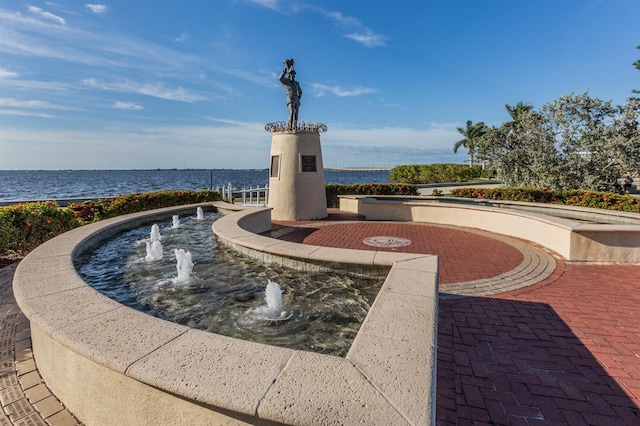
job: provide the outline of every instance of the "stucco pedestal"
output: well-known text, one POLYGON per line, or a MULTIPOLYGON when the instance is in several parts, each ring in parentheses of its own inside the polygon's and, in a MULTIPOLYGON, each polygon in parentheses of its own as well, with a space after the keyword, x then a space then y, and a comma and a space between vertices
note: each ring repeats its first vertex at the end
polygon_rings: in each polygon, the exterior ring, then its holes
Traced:
POLYGON ((273 131, 272 138, 270 165, 269 192, 268 206, 272 208, 272 219, 284 221, 310 220, 321 219, 327 217, 327 206, 323 164, 319 132, 312 130, 298 130, 294 131, 273 131))

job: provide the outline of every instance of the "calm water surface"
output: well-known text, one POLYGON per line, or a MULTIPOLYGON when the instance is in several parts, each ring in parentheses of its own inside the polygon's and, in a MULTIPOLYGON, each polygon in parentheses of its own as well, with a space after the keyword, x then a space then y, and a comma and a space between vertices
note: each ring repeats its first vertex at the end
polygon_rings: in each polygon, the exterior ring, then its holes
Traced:
MULTIPOLYGON (((268 169, 262 170, 78 170, 56 171, 28 170, 0 171, 0 201, 20 201, 83 198, 87 199, 122 195, 128 193, 178 189, 193 190, 216 188, 231 184, 235 188, 263 186, 268 183, 268 169)), ((389 172, 334 172, 325 172, 325 182, 330 183, 348 184, 363 183, 384 183, 388 181, 389 172)))
POLYGON ((159 223, 163 253, 162 260, 146 261, 146 242, 150 237, 151 224, 128 231, 86 254, 76 262, 76 267, 85 281, 111 298, 140 311, 187 326, 232 337, 268 344, 339 356, 346 355, 382 283, 381 279, 354 278, 343 274, 302 272, 249 259, 216 243, 216 237, 211 231, 211 225, 218 215, 208 212, 202 220, 197 219, 193 216, 180 217, 180 228, 173 228, 171 220, 159 223), (256 314, 266 305, 265 291, 269 280, 277 282, 283 290, 282 298, 285 321, 273 321, 256 314), (177 266, 174 250, 181 248, 190 251, 194 263, 191 280, 176 284, 177 266))

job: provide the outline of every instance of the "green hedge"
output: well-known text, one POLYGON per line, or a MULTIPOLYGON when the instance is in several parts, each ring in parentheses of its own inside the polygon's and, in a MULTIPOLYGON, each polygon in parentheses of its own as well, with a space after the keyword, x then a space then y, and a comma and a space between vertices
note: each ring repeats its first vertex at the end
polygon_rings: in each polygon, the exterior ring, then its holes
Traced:
POLYGON ((414 185, 400 184, 354 184, 350 185, 336 184, 325 184, 326 189, 327 207, 331 208, 335 208, 339 207, 339 195, 418 195, 418 190, 414 185))
POLYGON ((444 163, 439 164, 419 165, 403 165, 392 168, 389 175, 389 180, 404 183, 418 184, 435 183, 458 182, 465 182, 482 177, 483 171, 481 166, 475 166, 469 167, 468 165, 444 163))
POLYGON ((84 223, 88 223, 121 215, 172 206, 217 201, 221 200, 220 192, 214 191, 202 190, 198 191, 173 190, 171 191, 161 191, 142 193, 135 193, 123 195, 113 198, 100 199, 97 203, 92 201, 87 201, 70 205, 68 208, 73 211, 78 219, 84 223))
MULTIPOLYGON (((121 215, 172 206, 217 201, 221 199, 220 193, 215 191, 185 191, 177 190, 127 194, 112 198, 101 199, 96 202, 86 201, 69 205, 65 208, 61 208, 55 203, 50 201, 44 202, 16 204, 0 208, 0 256, 14 254, 23 255, 49 239, 81 225, 121 215)), ((326 190, 328 207, 339 207, 338 195, 356 194, 361 195, 417 195, 417 189, 414 185, 392 184, 366 184, 350 185, 326 184, 326 190)))
POLYGON ((556 191, 546 188, 522 188, 518 187, 496 188, 458 188, 451 190, 451 196, 459 197, 483 199, 503 200, 561 204, 571 206, 588 207, 620 211, 640 213, 640 198, 634 197, 627 195, 621 195, 605 192, 574 190, 556 191))
POLYGON ((120 215, 165 207, 213 201, 217 201, 221 199, 220 193, 213 191, 159 191, 154 192, 130 194, 108 199, 101 199, 97 202, 87 201, 70 205, 63 209, 56 203, 51 201, 15 204, 0 208, 0 256, 15 254, 22 256, 44 242, 67 231, 84 224, 120 215))
MULTIPOLYGON (((97 202, 87 201, 61 208, 53 201, 16 204, 0 208, 0 256, 14 254, 23 255, 47 240, 83 224, 119 215, 172 206, 221 200, 220 193, 213 191, 159 191, 156 192, 129 194, 110 199, 102 199, 97 202)), ((545 188, 479 188, 468 187, 452 189, 451 196, 472 198, 552 203, 640 213, 640 198, 603 192, 570 190, 566 191, 555 191, 545 188)), ((339 207, 338 195, 418 195, 415 185, 395 184, 362 184, 352 185, 326 184, 327 207, 339 207)))
POLYGON ((67 209, 62 209, 54 202, 48 201, 46 202, 39 202, 16 204, 0 208, 0 255, 12 253, 25 254, 44 242, 80 225, 73 212, 67 209))

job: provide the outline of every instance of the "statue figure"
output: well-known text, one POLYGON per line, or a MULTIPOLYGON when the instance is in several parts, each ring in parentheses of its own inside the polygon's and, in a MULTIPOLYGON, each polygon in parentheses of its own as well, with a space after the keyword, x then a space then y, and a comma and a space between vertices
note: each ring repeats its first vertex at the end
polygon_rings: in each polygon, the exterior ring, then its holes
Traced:
POLYGON ((286 93, 287 99, 287 105, 289 110, 288 129, 293 130, 297 129, 298 113, 300 103, 300 99, 302 95, 302 90, 299 84, 295 79, 296 72, 295 72, 293 59, 285 59, 283 62, 285 63, 285 67, 279 77, 280 82, 282 83, 286 93))

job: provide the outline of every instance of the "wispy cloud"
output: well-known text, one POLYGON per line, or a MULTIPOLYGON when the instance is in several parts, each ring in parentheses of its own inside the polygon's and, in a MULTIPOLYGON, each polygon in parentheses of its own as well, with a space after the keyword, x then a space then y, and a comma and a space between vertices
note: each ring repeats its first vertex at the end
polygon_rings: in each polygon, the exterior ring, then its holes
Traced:
POLYGON ((376 33, 367 27, 360 21, 356 18, 344 15, 338 11, 330 12, 322 11, 326 17, 330 19, 334 24, 342 28, 346 31, 345 37, 360 43, 368 47, 382 47, 386 45, 385 41, 386 37, 376 33))
POLYGON ((373 148, 392 147, 400 148, 394 144, 390 144, 390 141, 402 141, 402 146, 414 149, 452 149, 454 142, 459 139, 459 135, 454 127, 444 126, 431 126, 423 128, 389 127, 351 128, 338 125, 331 127, 331 136, 328 131, 323 141, 330 145, 339 144, 346 144, 354 146, 364 146, 373 148))
POLYGON ((17 76, 18 74, 14 72, 8 70, 4 68, 0 68, 0 78, 12 78, 17 76))
POLYGON ((71 110, 72 108, 60 105, 53 104, 49 102, 38 100, 26 100, 11 98, 0 98, 0 108, 8 108, 31 109, 41 109, 64 110, 71 110))
POLYGON ((318 7, 309 5, 301 5, 287 2, 286 7, 281 0, 244 0, 245 2, 261 6, 283 14, 290 13, 297 13, 305 10, 324 15, 327 18, 335 25, 341 28, 345 31, 344 37, 350 39, 370 48, 386 46, 386 36, 376 33, 356 18, 351 16, 345 15, 338 11, 328 11, 318 7))
POLYGON ((190 126, 123 126, 115 128, 88 130, 12 128, 0 125, 0 141, 14 149, 0 156, 0 170, 20 168, 21 163, 23 168, 53 168, 57 169, 78 168, 102 169, 115 168, 129 169, 144 168, 243 168, 268 167, 269 145, 264 143, 264 124, 247 122, 232 126, 228 125, 190 126), (96 156, 96 148, 109 145, 109 149, 96 156), (164 153, 157 156, 148 153, 164 153))
POLYGON ((239 121, 237 120, 232 120, 223 118, 213 117, 203 117, 207 120, 218 123, 231 125, 243 127, 250 126, 255 126, 255 123, 239 121))
POLYGON ((345 37, 351 39, 360 43, 368 47, 378 47, 385 46, 384 38, 380 35, 376 34, 369 30, 363 33, 350 33, 345 35, 345 37))
POLYGON ((47 58, 54 58, 69 62, 81 63, 93 65, 114 65, 119 64, 107 50, 107 46, 112 46, 114 42, 109 45, 105 34, 95 34, 65 25, 58 25, 16 12, 12 13, 0 9, 0 52, 5 52, 13 55, 17 54, 30 57, 47 58), (82 45, 76 42, 82 39, 82 45))
POLYGON ((101 14, 107 11, 107 6, 102 4, 85 4, 84 7, 90 11, 96 14, 101 14))
POLYGON ((378 90, 371 88, 361 87, 357 87, 350 89, 343 88, 339 86, 329 86, 318 83, 313 83, 311 86, 316 97, 324 96, 327 94, 331 94, 340 97, 346 97, 359 96, 374 93, 378 90))
POLYGON ((190 36, 188 34, 184 33, 183 33, 178 37, 174 38, 174 41, 180 43, 182 43, 188 40, 189 40, 190 36))
MULTIPOLYGON (((245 168, 268 167, 269 145, 264 143, 265 134, 263 122, 239 121, 210 116, 209 120, 220 124, 187 126, 181 125, 148 126, 128 125, 88 130, 32 129, 0 127, 0 140, 16 148, 9 153, 0 157, 0 168, 15 168, 23 159, 30 158, 26 168, 34 168, 33 164, 42 164, 38 167, 63 169, 70 168, 171 168, 175 167, 194 168, 245 168), (107 145, 111 148, 102 155, 96 155, 96 147, 107 145), (149 152, 163 152, 165 156, 149 156, 149 152), (46 146, 41 141, 47 141, 46 146)), ((454 125, 436 124, 420 129, 393 127, 354 128, 329 123, 330 131, 323 136, 323 156, 325 165, 407 164, 466 161, 462 154, 455 156, 452 150, 453 145, 459 138, 454 125)))
POLYGON ((0 115, 21 116, 33 117, 44 118, 54 118, 54 116, 50 114, 34 112, 26 110, 8 110, 0 109, 0 115))
POLYGON ((66 21, 65 19, 50 12, 48 12, 40 8, 35 6, 29 5, 27 10, 31 13, 35 15, 39 16, 45 19, 54 21, 62 25, 66 25, 66 21))
POLYGON ((141 84, 127 80, 120 82, 103 82, 93 78, 82 80, 82 84, 87 87, 104 90, 121 92, 142 94, 158 98, 176 101, 187 102, 191 103, 197 101, 206 100, 207 98, 196 93, 190 91, 181 87, 172 88, 166 86, 163 82, 158 82, 150 84, 141 84))
POLYGON ((247 3, 254 4, 270 9, 277 11, 280 11, 280 2, 277 0, 245 0, 247 3))
POLYGON ((7 78, 2 78, 0 75, 0 88, 4 89, 11 88, 29 91, 67 93, 76 89, 76 83, 67 83, 51 81, 33 80, 28 80, 19 78, 12 78, 15 76, 10 76, 7 78))
POLYGON ((138 104, 127 102, 116 101, 113 105, 112 108, 118 109, 133 110, 143 110, 144 108, 143 106, 138 104))
POLYGON ((54 116, 40 110, 66 110, 70 109, 63 106, 55 105, 45 101, 37 100, 24 100, 12 98, 0 98, 0 115, 9 116, 17 116, 43 118, 54 118, 54 116))
POLYGON ((9 12, 0 8, 0 52, 43 58, 55 58, 66 62, 86 64, 92 66, 137 68, 148 72, 157 71, 165 74, 169 71, 181 70, 189 66, 206 66, 201 59, 189 54, 123 34, 89 30, 68 26, 55 25, 47 21, 24 15, 18 12, 9 12))
POLYGON ((389 108, 401 108, 403 105, 399 103, 391 103, 387 101, 384 97, 380 97, 377 103, 373 103, 373 105, 389 108))
POLYGON ((43 108, 49 105, 47 102, 35 100, 20 100, 12 98, 0 98, 0 107, 26 108, 43 108))

